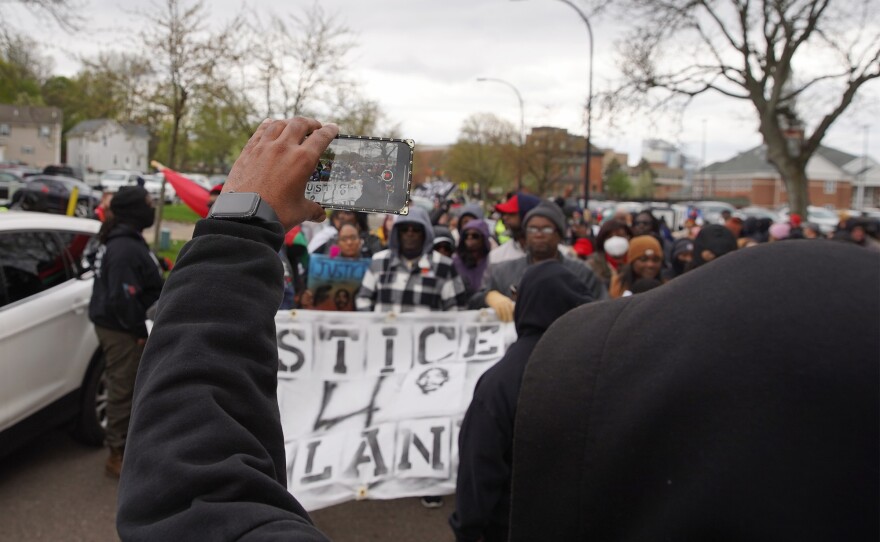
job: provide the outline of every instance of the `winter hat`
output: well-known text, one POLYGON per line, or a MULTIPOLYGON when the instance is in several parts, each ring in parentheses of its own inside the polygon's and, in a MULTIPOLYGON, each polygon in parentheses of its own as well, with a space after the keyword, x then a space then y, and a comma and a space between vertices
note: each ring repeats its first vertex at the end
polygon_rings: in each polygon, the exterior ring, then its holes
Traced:
POLYGON ((786 223, 776 223, 769 227, 769 232, 772 237, 778 240, 786 239, 790 236, 791 230, 791 226, 786 223))
POLYGON ((559 206, 551 202, 542 202, 526 213, 523 223, 523 227, 527 227, 530 220, 536 216, 541 216, 553 222, 557 229, 560 236, 564 236, 565 226, 565 217, 559 206))
POLYGON ((672 257, 674 259, 680 255, 689 252, 693 253, 694 247, 694 242, 690 239, 685 238, 676 240, 673 246, 672 257))
POLYGON ((453 248, 455 244, 450 231, 450 230, 447 226, 441 225, 434 225, 433 228, 434 236, 433 245, 435 248, 438 244, 445 243, 449 243, 453 248))
POLYGON ((642 235, 634 238, 630 241, 627 253, 627 262, 631 262, 643 256, 657 256, 662 259, 663 253, 659 242, 655 237, 648 235, 642 235))
POLYGON ((135 210, 150 206, 146 203, 146 199, 149 194, 143 187, 137 186, 125 186, 120 188, 112 198, 110 203, 110 207, 114 214, 124 214, 128 211, 135 210))
POLYGON ((691 268, 696 268, 707 262, 701 257, 704 250, 710 251, 716 258, 733 251, 737 249, 737 242, 730 230, 723 226, 714 224, 703 227, 694 242, 694 257, 692 263, 691 268))
POLYGON ((789 216, 789 222, 791 226, 795 228, 800 227, 802 223, 802 219, 800 215, 795 213, 791 213, 789 216))
POLYGON ((123 224, 127 224, 139 230, 142 230, 149 227, 154 223, 155 211, 147 201, 149 194, 143 187, 137 186, 126 186, 120 188, 110 201, 110 208, 114 216, 117 223, 123 224))
POLYGON ((604 242, 603 247, 604 251, 609 255, 615 258, 619 258, 623 256, 627 253, 629 246, 629 242, 627 238, 618 236, 611 236, 604 242))

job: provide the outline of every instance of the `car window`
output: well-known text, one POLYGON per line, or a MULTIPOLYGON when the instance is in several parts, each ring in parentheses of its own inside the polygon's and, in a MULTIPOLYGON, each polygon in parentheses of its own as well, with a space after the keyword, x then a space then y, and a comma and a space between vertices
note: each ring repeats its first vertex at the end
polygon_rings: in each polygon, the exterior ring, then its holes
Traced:
POLYGON ((71 278, 68 257, 51 232, 0 232, 0 307, 16 302, 46 290, 71 278))
POLYGON ((93 259, 100 245, 95 235, 83 233, 61 232, 57 235, 65 248, 70 275, 79 277, 92 268, 93 259))
POLYGON ((101 180, 124 181, 126 180, 126 174, 110 173, 105 173, 101 178, 101 180))

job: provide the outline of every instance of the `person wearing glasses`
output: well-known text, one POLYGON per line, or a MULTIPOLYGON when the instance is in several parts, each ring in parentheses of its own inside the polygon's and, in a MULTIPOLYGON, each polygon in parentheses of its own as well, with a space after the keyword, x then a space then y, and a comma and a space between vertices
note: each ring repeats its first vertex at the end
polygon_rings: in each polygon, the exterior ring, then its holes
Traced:
POLYGON ((453 260, 456 270, 462 278, 469 298, 481 288, 483 276, 489 264, 488 255, 491 249, 491 244, 488 224, 483 219, 472 219, 460 228, 460 239, 453 260))
POLYGON ((580 280, 585 283, 594 300, 608 299, 608 294, 603 284, 583 262, 563 256, 559 251, 558 246, 564 234, 566 222, 565 217, 559 206, 551 202, 541 202, 526 214, 523 221, 526 255, 516 259, 495 264, 490 263, 486 273, 481 291, 471 300, 472 305, 479 305, 491 307, 502 321, 512 321, 514 314, 515 293, 519 283, 528 267, 536 263, 551 260, 558 260, 580 280))

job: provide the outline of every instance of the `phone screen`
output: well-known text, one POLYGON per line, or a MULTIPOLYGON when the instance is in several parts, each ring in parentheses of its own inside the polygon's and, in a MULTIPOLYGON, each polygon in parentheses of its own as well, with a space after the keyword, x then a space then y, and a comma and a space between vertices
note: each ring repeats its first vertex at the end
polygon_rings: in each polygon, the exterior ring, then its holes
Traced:
POLYGON ((398 214, 407 214, 410 195, 414 143, 410 140, 389 139, 339 135, 328 147, 321 156, 315 170, 309 179, 306 189, 306 197, 327 208, 398 214))

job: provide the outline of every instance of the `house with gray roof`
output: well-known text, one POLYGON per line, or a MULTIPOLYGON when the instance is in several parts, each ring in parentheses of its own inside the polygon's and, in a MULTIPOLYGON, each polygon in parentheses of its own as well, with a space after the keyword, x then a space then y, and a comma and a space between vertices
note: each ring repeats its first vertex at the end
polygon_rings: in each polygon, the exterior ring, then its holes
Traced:
POLYGON ((101 172, 112 169, 144 171, 148 168, 148 150, 150 135, 146 127, 139 125, 120 123, 111 119, 92 119, 80 122, 67 133, 67 162, 71 165, 78 166, 84 169, 101 172))
MULTIPOLYGON (((766 146, 760 145, 737 155, 729 160, 711 164, 694 176, 694 197, 707 198, 746 198, 754 205, 774 208, 787 204, 786 187, 779 173, 767 159, 766 146)), ((838 208, 848 208, 852 206, 853 190, 855 175, 845 167, 858 157, 843 151, 825 146, 820 146, 808 162, 806 170, 810 204, 838 208)))
POLYGON ((62 120, 64 116, 58 107, 41 107, 0 104, 0 162, 17 162, 40 168, 60 162, 61 152, 62 120))

